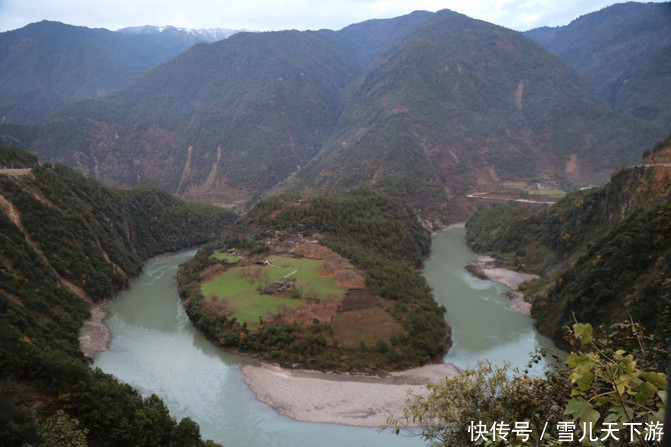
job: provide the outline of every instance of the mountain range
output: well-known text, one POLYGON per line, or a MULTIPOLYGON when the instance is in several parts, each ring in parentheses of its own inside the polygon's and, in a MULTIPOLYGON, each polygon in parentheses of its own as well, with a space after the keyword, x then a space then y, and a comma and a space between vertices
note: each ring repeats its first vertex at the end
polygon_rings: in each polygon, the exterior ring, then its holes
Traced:
MULTIPOLYGON (((37 125, 1 125, 0 136, 5 142, 32 151, 45 160, 63 162, 112 185, 152 183, 188 199, 241 207, 267 193, 290 189, 314 195, 372 183, 392 195, 403 197, 427 225, 463 218, 476 206, 466 195, 504 182, 552 180, 568 186, 604 182, 614 169, 639 159, 641 148, 650 147, 668 133, 664 120, 645 114, 634 115, 608 102, 597 76, 592 80, 521 33, 445 10, 436 13, 418 12, 393 19, 367 21, 336 31, 241 33, 213 43, 200 43, 152 69, 115 94, 71 104, 37 125)), ((607 8, 587 18, 608 24, 646 6, 628 3, 627 8, 607 8)), ((626 44, 612 47, 606 33, 592 36, 610 51, 607 61, 617 68, 623 64, 614 55, 628 56, 626 44)), ((652 82, 641 85, 637 101, 662 98, 668 89, 652 82)), ((641 39, 653 40, 669 34, 663 26, 641 39)), ((638 39, 634 31, 625 35, 638 39)))
POLYGON ((146 26, 127 27, 117 30, 121 33, 134 35, 152 35, 160 37, 168 37, 168 36, 186 41, 191 41, 191 44, 202 42, 213 42, 227 38, 241 30, 216 28, 198 29, 169 26, 158 26, 144 25, 146 26))
POLYGON ((61 109, 79 100, 103 96, 126 87, 142 74, 200 42, 210 42, 228 37, 236 31, 218 29, 196 30, 171 27, 154 27, 150 26, 125 28, 115 32, 104 29, 94 29, 67 25, 57 22, 42 21, 14 31, 0 33, 0 122, 23 123, 39 122, 61 109))

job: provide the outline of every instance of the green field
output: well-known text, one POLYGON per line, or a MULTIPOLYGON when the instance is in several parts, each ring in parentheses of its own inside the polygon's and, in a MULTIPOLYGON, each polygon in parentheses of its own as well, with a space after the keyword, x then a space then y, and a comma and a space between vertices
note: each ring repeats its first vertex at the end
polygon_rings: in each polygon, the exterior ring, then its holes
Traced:
POLYGON ((535 190, 531 189, 528 191, 530 194, 546 196, 551 198, 558 199, 562 198, 567 195, 564 190, 557 188, 540 188, 535 190))
POLYGON ((563 198, 566 194, 566 192, 559 188, 552 187, 538 186, 530 184, 525 184, 522 182, 506 182, 508 183, 503 183, 503 187, 507 189, 525 192, 532 195, 538 195, 545 196, 550 198, 557 199, 563 198))
POLYGON ((223 252, 216 252, 211 255, 211 257, 216 259, 219 260, 225 260, 227 263, 232 264, 239 262, 242 258, 240 256, 227 253, 223 252))
POLYGON ((283 256, 268 260, 271 264, 266 266, 252 265, 241 267, 232 267, 226 272, 201 285, 201 290, 204 296, 208 301, 217 300, 225 300, 233 317, 253 330, 258 326, 259 318, 267 318, 280 313, 284 313, 300 305, 301 299, 278 293, 268 295, 261 293, 260 289, 268 285, 272 285, 276 280, 296 278, 295 285, 300 294, 304 298, 319 299, 343 299, 347 289, 335 287, 335 278, 319 276, 321 266, 324 261, 283 256))

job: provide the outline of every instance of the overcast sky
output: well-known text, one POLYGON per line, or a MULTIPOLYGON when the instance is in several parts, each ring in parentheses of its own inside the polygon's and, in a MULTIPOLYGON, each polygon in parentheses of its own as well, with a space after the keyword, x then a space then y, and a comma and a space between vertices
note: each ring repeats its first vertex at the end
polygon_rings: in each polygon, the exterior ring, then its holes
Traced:
POLYGON ((338 30, 350 24, 374 18, 389 18, 407 14, 415 10, 436 11, 442 9, 449 9, 479 19, 520 31, 542 26, 554 26, 565 25, 575 18, 618 2, 611 0, 3 0, 0 0, 0 31, 12 30, 40 20, 51 20, 94 28, 100 27, 115 30, 129 26, 154 25, 168 25, 193 28, 220 28, 253 30, 312 29, 326 29, 338 30))

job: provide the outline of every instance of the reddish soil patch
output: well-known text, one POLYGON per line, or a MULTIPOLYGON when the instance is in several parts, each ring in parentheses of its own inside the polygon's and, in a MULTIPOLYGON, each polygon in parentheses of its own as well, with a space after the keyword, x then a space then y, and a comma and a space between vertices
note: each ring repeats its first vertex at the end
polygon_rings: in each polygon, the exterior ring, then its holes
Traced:
POLYGON ((341 257, 331 250, 325 247, 318 244, 300 244, 295 247, 294 252, 298 255, 302 256, 309 259, 321 260, 326 259, 334 256, 341 257))
POLYGON ((338 312, 335 320, 333 326, 336 337, 342 345, 347 347, 358 348, 362 342, 369 346, 373 345, 377 339, 382 339, 386 340, 395 335, 399 335, 404 332, 402 327, 386 312, 380 307, 368 307, 370 308, 343 312, 338 312))
POLYGON ((211 301, 203 300, 202 304, 206 312, 211 313, 218 316, 228 316, 232 313, 236 311, 235 307, 230 304, 227 300, 212 299, 211 301))
POLYGON ((380 300, 367 289, 349 289, 342 302, 338 312, 344 312, 360 310, 368 308, 380 306, 380 300))
POLYGON ((355 288, 365 288, 365 272, 354 268, 349 261, 331 250, 318 244, 302 244, 295 247, 294 253, 305 258, 324 261, 320 269, 320 276, 336 278, 336 287, 355 288))
POLYGON ((329 256, 323 259, 323 262, 320 268, 320 276, 331 277, 335 277, 340 270, 344 270, 351 266, 347 260, 336 255, 334 256, 329 256))
POLYGON ((322 323, 331 324, 338 309, 339 302, 336 300, 316 300, 305 302, 298 307, 282 315, 277 321, 283 324, 289 325, 295 321, 300 324, 312 324, 313 320, 316 319, 322 323))
POLYGON ((365 287, 365 273, 360 270, 346 269, 344 270, 339 270, 336 274, 335 278, 335 283, 336 287, 356 288, 360 289, 365 287))

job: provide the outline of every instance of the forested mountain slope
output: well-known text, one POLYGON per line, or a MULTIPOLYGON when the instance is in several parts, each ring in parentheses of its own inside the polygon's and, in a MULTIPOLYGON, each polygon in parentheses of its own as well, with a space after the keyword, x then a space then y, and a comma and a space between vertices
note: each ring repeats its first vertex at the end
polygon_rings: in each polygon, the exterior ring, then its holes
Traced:
POLYGON ((433 223, 462 217, 468 208, 463 194, 508 180, 550 179, 578 183, 599 183, 642 147, 662 137, 663 131, 654 125, 616 114, 600 99, 597 91, 573 70, 521 34, 446 10, 434 14, 419 12, 393 19, 364 22, 337 31, 242 33, 212 44, 200 44, 144 75, 126 90, 106 97, 73 105, 38 126, 0 126, 1 138, 38 154, 45 159, 63 162, 107 183, 128 185, 151 182, 183 197, 213 203, 242 204, 270 192, 291 189, 311 194, 338 191, 358 185, 374 184, 390 194, 408 199, 417 213, 433 223))
POLYGON ((16 30, 0 33, 0 123, 29 123, 41 121, 62 108, 79 100, 103 96, 128 86, 139 76, 163 62, 177 55, 199 41, 193 37, 189 40, 171 34, 131 34, 68 25, 57 22, 41 21, 16 30))
POLYGON ((668 335, 671 304, 663 298, 671 272, 671 233, 671 199, 668 192, 671 181, 671 165, 664 161, 671 149, 671 138, 660 143, 644 164, 618 170, 606 186, 573 193, 546 209, 498 206, 475 213, 467 224, 468 240, 475 251, 497 255, 506 265, 542 274, 542 279, 529 284, 525 292, 526 298, 532 302, 532 314, 536 319, 539 330, 560 345, 564 344, 562 327, 574 323, 574 314, 578 321, 596 324, 610 324, 630 318, 663 337, 668 335))
POLYGON ((375 183, 391 194, 407 198, 421 216, 443 210, 448 215, 461 209, 464 193, 505 181, 539 179, 567 179, 573 182, 596 182, 626 159, 636 141, 642 142, 659 132, 650 126, 621 117, 598 101, 598 93, 574 71, 518 33, 448 11, 440 11, 427 20, 397 47, 388 49, 366 72, 349 97, 337 127, 313 161, 297 173, 298 184, 323 190, 336 190, 350 184, 375 183))
POLYGON ((580 17, 566 26, 553 28, 545 27, 528 31, 524 34, 535 40, 563 60, 589 80, 614 109, 658 124, 667 129, 671 128, 671 111, 668 106, 671 100, 671 93, 668 87, 671 82, 671 3, 642 3, 628 2, 610 6, 599 11, 580 17))
POLYGON ((0 413, 0 445, 12 446, 40 442, 39 434, 48 419, 61 409, 81 423, 79 429, 88 429, 88 442, 97 445, 166 445, 172 441, 201 443, 197 425, 187 419, 177 424, 158 397, 143 399, 130 387, 88 366, 79 348, 78 331, 89 314, 91 303, 109 298, 128 285, 129 280, 138 273, 144 260, 151 256, 200 244, 219 234, 235 217, 231 212, 208 206, 187 204, 153 187, 121 190, 107 188, 63 165, 40 165, 34 157, 6 146, 0 146, 0 164, 11 164, 24 170, 0 171, 0 399, 3 403, 0 413))
POLYGON ((126 90, 100 100, 79 103, 41 125, 24 132, 31 150, 75 167, 108 183, 125 184, 151 182, 188 198, 231 203, 242 199, 247 200, 255 194, 274 185, 313 157, 325 136, 330 132, 337 119, 341 92, 355 76, 355 60, 336 43, 334 32, 306 32, 288 31, 277 33, 240 33, 214 44, 200 44, 142 77, 126 90))

